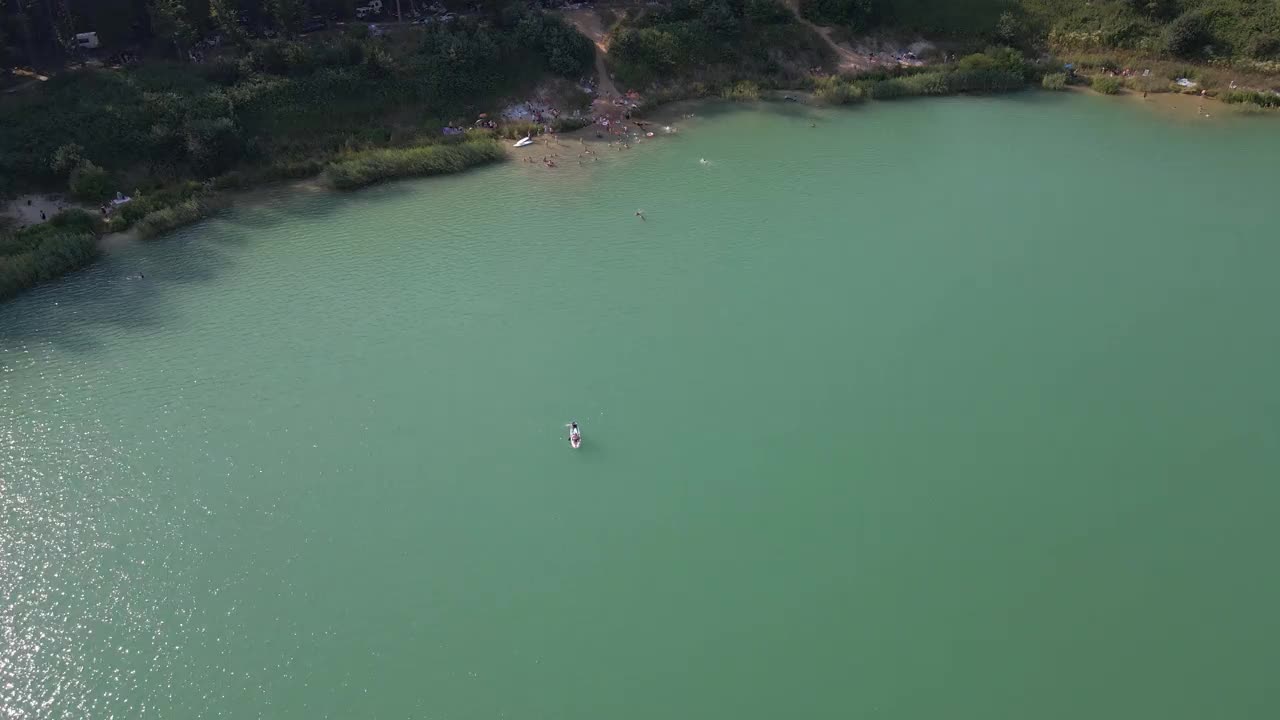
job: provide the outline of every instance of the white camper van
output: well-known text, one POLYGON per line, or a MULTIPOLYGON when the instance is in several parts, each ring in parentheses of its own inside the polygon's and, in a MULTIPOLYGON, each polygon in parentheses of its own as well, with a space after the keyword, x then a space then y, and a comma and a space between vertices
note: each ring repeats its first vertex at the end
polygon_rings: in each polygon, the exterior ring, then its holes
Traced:
POLYGON ((381 15, 383 8, 382 0, 370 0, 367 4, 356 8, 356 18, 361 19, 370 16, 381 15))

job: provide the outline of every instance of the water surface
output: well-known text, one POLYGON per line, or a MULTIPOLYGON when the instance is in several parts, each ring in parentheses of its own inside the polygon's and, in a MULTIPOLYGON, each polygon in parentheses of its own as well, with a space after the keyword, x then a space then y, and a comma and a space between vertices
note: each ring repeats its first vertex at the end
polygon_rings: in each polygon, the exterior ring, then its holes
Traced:
POLYGON ((841 112, 772 105, 753 112, 703 107, 673 136, 579 166, 569 145, 556 172, 522 163, 340 196, 278 191, 172 237, 115 253, 96 267, 0 307, 0 702, 6 720, 37 718, 982 718, 1258 718, 1275 716, 1280 641, 1277 506, 1280 339, 1274 168, 1280 142, 1274 123, 1170 120, 1090 97, 1030 96, 880 104, 841 112), (582 422, 585 447, 568 450, 563 423, 582 422))

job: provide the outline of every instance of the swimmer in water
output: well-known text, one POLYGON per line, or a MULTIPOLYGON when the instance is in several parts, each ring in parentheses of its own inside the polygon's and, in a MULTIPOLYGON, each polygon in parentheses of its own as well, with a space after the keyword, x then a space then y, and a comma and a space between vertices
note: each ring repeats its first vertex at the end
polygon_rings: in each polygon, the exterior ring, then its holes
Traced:
POLYGON ((643 221, 647 221, 646 220, 643 210, 637 210, 635 214, 638 217, 643 221))

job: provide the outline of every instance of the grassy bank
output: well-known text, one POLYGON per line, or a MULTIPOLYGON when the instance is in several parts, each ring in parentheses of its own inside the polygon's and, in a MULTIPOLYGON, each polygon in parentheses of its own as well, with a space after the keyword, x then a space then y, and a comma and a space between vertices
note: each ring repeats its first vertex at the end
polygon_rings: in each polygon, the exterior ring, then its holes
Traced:
POLYGON ((1039 82, 1044 73, 1044 67, 1026 62, 1018 52, 1008 48, 990 48, 986 51, 961 57, 958 62, 926 67, 900 67, 856 75, 816 77, 813 81, 812 90, 817 100, 826 104, 843 105, 871 99, 884 100, 901 98, 952 95, 966 93, 1002 93, 1024 89, 1032 82, 1039 82))
MULTIPOLYGON (((1063 62, 1072 63, 1082 73, 1089 76, 1116 74, 1122 86, 1140 92, 1168 92, 1196 94, 1203 90, 1211 96, 1225 95, 1233 90, 1280 89, 1280 64, 1270 73, 1260 70, 1257 65, 1249 63, 1230 63, 1208 64, 1147 57, 1137 53, 1111 50, 1092 52, 1067 51, 1060 56, 1063 62), (1177 81, 1184 78, 1193 82, 1192 86, 1177 85, 1177 81), (1125 69, 1131 70, 1129 75, 1122 75, 1125 69)), ((1263 90, 1262 95, 1274 94, 1263 90)))
POLYGON ((1059 66, 1056 62, 1030 63, 1018 51, 1004 47, 992 47, 982 52, 965 56, 955 62, 924 67, 892 67, 863 73, 834 75, 812 74, 789 80, 778 76, 728 81, 722 79, 669 81, 646 91, 643 101, 635 109, 636 115, 646 115, 671 102, 707 98, 719 98, 738 101, 752 101, 764 96, 765 91, 810 91, 817 102, 830 105, 856 104, 870 99, 887 100, 891 99, 976 93, 998 93, 1018 91, 1040 82, 1044 74, 1059 66))
POLYGON ((1263 0, 1095 0, 1088 2, 1065 0, 1018 0, 1018 10, 1028 31, 1045 38, 1046 45, 1063 54, 1108 52, 1133 53, 1149 59, 1191 62, 1224 66, 1233 65, 1244 72, 1254 68, 1268 74, 1280 73, 1280 4, 1263 0))
POLYGON ((0 299, 7 299, 26 289, 88 265, 97 256, 95 217, 78 209, 57 214, 46 223, 12 232, 0 232, 0 299))
POLYGON ((472 167, 505 159, 505 151, 501 144, 492 139, 485 138, 423 147, 378 149, 353 153, 330 164, 323 174, 324 181, 331 187, 341 190, 350 190, 392 179, 456 173, 472 167))

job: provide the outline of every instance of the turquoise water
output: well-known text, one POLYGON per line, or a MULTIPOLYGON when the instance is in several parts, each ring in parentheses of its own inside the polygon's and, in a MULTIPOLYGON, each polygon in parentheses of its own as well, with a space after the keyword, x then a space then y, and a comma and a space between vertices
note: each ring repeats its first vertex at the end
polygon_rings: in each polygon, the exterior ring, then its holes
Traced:
POLYGON ((748 112, 703 105, 673 135, 579 166, 568 143, 557 171, 521 163, 346 195, 276 191, 172 237, 115 252, 94 268, 0 307, 0 704, 9 718, 653 718, 657 717, 1258 718, 1275 714, 1274 669, 1280 660, 1280 576, 1274 570, 1280 441, 1274 170, 1280 139, 1274 122, 1158 119, 1130 105, 1074 96, 883 103, 842 113, 779 105, 748 112), (584 448, 567 448, 564 423, 582 423, 584 448))

